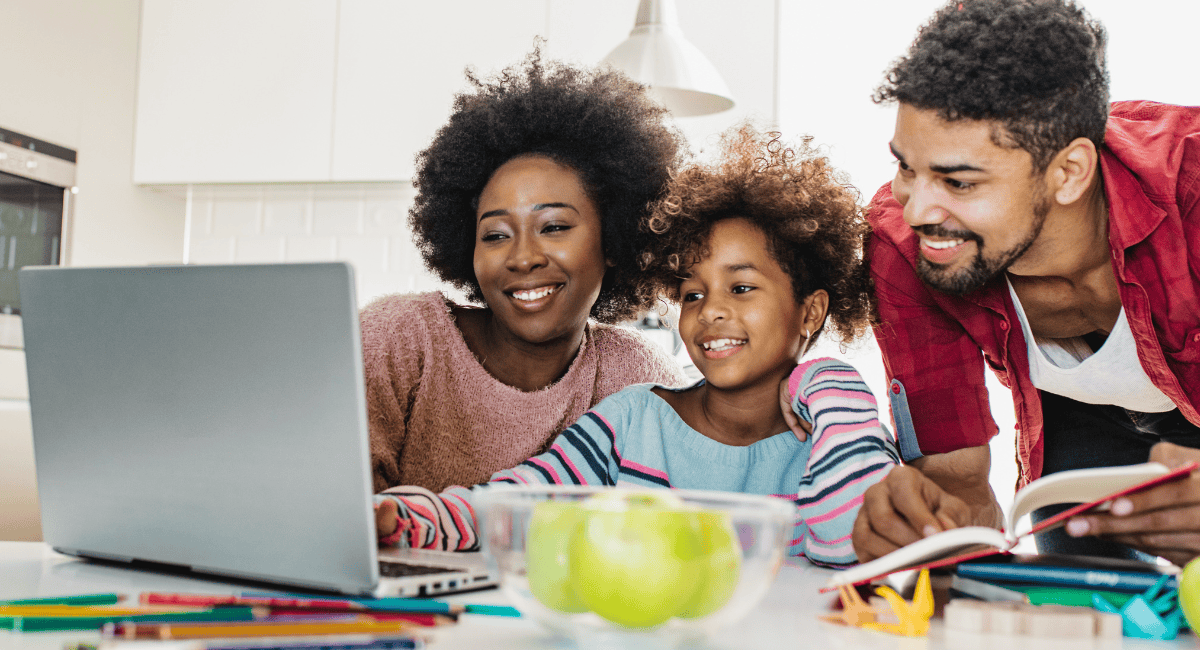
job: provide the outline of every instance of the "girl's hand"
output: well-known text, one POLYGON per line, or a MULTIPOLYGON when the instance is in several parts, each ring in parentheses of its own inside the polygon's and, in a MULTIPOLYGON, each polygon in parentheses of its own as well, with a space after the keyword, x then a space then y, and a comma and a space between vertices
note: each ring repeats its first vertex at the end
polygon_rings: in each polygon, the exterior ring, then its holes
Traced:
POLYGON ((390 499, 386 499, 375 505, 375 516, 377 532, 377 537, 381 539, 388 537, 394 534, 398 527, 398 507, 396 503, 390 499))
POLYGON ((792 397, 788 391, 789 378, 785 377, 780 383, 779 394, 780 406, 785 422, 800 442, 805 442, 811 432, 812 424, 798 417, 792 409, 792 397))

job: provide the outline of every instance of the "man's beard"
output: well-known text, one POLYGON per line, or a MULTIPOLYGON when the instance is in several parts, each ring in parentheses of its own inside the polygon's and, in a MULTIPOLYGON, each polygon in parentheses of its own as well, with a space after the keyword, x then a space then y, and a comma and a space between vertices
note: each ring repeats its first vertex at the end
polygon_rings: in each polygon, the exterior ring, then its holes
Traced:
POLYGON ((946 265, 932 263, 918 255, 917 275, 927 286, 944 293, 960 296, 976 291, 1004 271, 1030 248, 1040 234, 1051 205, 1050 200, 1042 188, 1034 199, 1032 208, 1034 221, 1025 239, 1009 249, 991 257, 984 257, 982 238, 972 231, 950 231, 935 223, 914 228, 918 233, 928 236, 961 239, 975 242, 977 252, 966 268, 955 272, 949 271, 946 265))

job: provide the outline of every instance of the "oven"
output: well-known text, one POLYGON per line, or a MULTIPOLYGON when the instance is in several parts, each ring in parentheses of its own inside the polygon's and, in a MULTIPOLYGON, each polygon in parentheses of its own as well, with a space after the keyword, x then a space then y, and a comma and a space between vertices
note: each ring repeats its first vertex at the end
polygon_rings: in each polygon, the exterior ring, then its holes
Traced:
POLYGON ((66 264, 70 260, 69 240, 75 183, 76 151, 15 132, 0 128, 0 347, 22 347, 18 270, 23 266, 66 264))

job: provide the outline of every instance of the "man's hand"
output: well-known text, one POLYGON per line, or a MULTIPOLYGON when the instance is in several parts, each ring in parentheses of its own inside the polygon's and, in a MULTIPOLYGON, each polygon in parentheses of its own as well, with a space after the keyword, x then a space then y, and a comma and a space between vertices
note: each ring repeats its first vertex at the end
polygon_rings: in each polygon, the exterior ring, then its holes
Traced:
POLYGON ((792 408, 792 397, 789 392, 788 386, 789 382, 789 377, 785 377, 780 383, 779 392, 779 403, 786 424, 800 442, 806 441, 808 436, 811 432, 812 427, 811 423, 804 421, 796 415, 792 408))
POLYGON ((897 466, 880 482, 867 490, 853 529, 853 545, 860 562, 866 562, 940 531, 969 524, 969 509, 962 500, 942 490, 938 485, 912 466, 897 466))
MULTIPOLYGON (((1066 532, 1072 536, 1096 535, 1165 558, 1179 566, 1200 555, 1200 472, 1193 471, 1190 475, 1180 480, 1154 487, 1141 492, 1116 499, 1107 513, 1086 514, 1073 517, 1066 524, 1066 532)), ((1159 462, 1171 468, 1176 468, 1189 461, 1200 461, 1200 450, 1163 442, 1155 445, 1151 450, 1149 460, 1159 462)))
POLYGON ((897 466, 880 482, 867 490, 853 530, 853 545, 860 562, 866 562, 930 535, 948 529, 969 525, 1000 526, 1002 513, 988 482, 990 466, 990 450, 986 445, 923 457, 908 466, 897 466))

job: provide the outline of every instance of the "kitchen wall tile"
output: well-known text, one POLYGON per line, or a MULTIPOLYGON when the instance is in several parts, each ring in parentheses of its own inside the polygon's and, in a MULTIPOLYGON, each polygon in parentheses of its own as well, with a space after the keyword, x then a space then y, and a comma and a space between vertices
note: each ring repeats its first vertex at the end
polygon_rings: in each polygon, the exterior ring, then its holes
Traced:
POLYGON ((212 200, 208 197, 198 199, 194 198, 190 207, 191 211, 190 231, 192 238, 205 238, 211 235, 212 229, 212 200))
POLYGON ((188 262, 196 264, 226 264, 234 261, 234 255, 235 237, 215 238, 192 239, 188 262))
POLYGON ((291 262, 326 261, 333 261, 337 259, 337 239, 333 237, 301 236, 286 237, 285 252, 285 260, 291 262))
POLYGON ((295 185, 221 185, 193 186, 191 193, 192 216, 190 258, 193 263, 345 261, 354 265, 359 305, 385 294, 443 290, 460 301, 462 295, 425 270, 407 224, 407 213, 415 192, 409 183, 326 183, 295 185))
POLYGON ((254 263, 265 262, 280 262, 284 260, 284 236, 243 236, 237 238, 234 257, 236 262, 254 263))
POLYGON ((407 221, 407 205, 399 199, 395 199, 368 199, 364 201, 364 230, 366 234, 393 235, 400 235, 407 238, 412 237, 407 221))
POLYGON ((212 234, 219 236, 234 236, 255 235, 261 232, 260 216, 262 204, 261 200, 243 199, 219 199, 214 200, 212 208, 212 234))
POLYGON ((264 223, 263 232, 267 234, 290 235, 307 234, 309 230, 308 210, 311 202, 306 198, 297 198, 275 199, 269 196, 264 202, 264 223))
POLYGON ((389 237, 390 245, 388 267, 389 271, 416 275, 429 273, 425 268, 423 259, 411 235, 389 237))
POLYGON ((378 273, 387 271, 387 256, 388 242, 386 238, 362 236, 345 236, 338 238, 338 245, 337 258, 351 262, 358 273, 378 273))
POLYGON ((359 235, 363 233, 362 220, 362 203, 360 199, 316 198, 313 204, 313 223, 312 234, 317 235, 359 235))

